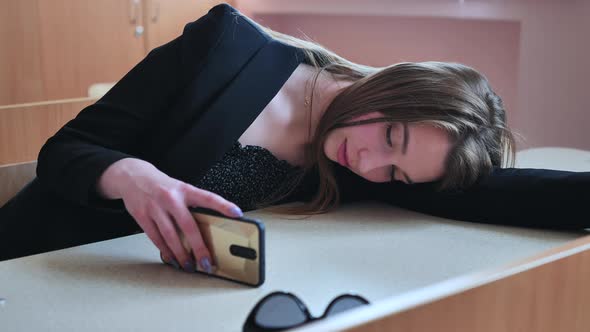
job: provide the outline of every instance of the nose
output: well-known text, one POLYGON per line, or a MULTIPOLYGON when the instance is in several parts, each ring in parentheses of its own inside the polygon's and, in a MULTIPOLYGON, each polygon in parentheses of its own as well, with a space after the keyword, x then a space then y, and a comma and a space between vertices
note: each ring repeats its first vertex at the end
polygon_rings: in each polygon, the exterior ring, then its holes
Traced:
POLYGON ((378 151, 372 151, 365 149, 359 152, 358 171, 362 174, 366 174, 370 172, 375 169, 381 168, 385 166, 389 166, 395 163, 394 157, 390 154, 378 151))

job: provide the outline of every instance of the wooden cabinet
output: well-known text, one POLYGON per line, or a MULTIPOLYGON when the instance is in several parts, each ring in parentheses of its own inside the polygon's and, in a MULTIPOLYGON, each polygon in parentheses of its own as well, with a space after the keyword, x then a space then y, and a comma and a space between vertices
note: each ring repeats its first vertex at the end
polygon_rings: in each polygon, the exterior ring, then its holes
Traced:
POLYGON ((30 0, 10 1, 0 1, 2 13, 0 43, 3 49, 0 64, 0 105, 24 103, 86 96, 89 85, 95 82, 107 82, 116 80, 143 57, 145 50, 143 37, 137 37, 134 33, 135 26, 130 23, 130 5, 129 1, 111 0, 92 1, 88 0, 30 0))
POLYGON ((202 0, 108 0, 93 1, 87 0, 0 0, 0 165, 35 160, 42 144, 68 121, 74 117, 85 107, 96 101, 96 98, 87 98, 88 88, 95 83, 116 82, 146 55, 152 49, 165 43, 181 34, 185 24, 200 17, 220 1, 202 0))
POLYGON ((201 16, 211 7, 221 1, 176 0, 18 0, 0 0, 0 105, 5 105, 74 98, 86 96, 90 84, 117 81, 146 55, 148 51, 178 36, 186 23, 201 16))

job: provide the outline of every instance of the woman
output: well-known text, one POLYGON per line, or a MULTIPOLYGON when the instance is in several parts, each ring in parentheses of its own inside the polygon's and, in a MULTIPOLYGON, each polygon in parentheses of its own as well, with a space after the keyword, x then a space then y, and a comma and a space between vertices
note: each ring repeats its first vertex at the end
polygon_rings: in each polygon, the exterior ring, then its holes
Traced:
POLYGON ((564 209, 572 215, 581 209, 583 199, 588 196, 589 174, 538 170, 499 169, 503 161, 510 161, 514 145, 501 102, 483 77, 470 68, 456 64, 434 63, 404 63, 381 69, 355 65, 315 45, 262 28, 227 5, 218 5, 202 18, 186 26, 182 36, 153 51, 99 101, 85 109, 44 144, 38 159, 38 177, 1 209, 1 255, 5 259, 144 231, 161 252, 164 259, 191 271, 197 263, 206 270, 211 268, 211 258, 186 206, 205 206, 230 216, 241 216, 240 206, 245 210, 292 201, 308 202, 287 212, 325 213, 339 202, 374 199, 441 216, 465 220, 541 227, 580 228, 588 226, 587 220, 553 220, 558 210, 564 209), (176 228, 184 232, 195 257, 183 250, 176 228))

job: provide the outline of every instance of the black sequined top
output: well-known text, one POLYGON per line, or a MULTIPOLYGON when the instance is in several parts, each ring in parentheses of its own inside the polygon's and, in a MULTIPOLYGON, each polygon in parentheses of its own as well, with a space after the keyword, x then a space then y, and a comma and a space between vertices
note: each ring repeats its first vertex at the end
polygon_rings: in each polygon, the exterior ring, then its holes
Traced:
POLYGON ((287 161, 278 159, 268 150, 259 146, 247 145, 243 147, 240 142, 236 142, 225 154, 219 162, 213 165, 195 185, 196 187, 216 193, 239 206, 242 210, 247 211, 257 208, 256 204, 261 203, 284 185, 288 185, 295 177, 303 172, 302 167, 290 165, 287 161))

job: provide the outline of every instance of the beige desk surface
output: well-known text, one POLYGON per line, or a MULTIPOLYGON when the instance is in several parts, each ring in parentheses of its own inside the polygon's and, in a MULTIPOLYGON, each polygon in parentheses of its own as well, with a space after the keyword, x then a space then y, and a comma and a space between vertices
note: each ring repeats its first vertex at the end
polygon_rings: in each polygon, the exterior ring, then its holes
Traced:
MULTIPOLYGON (((0 262, 0 299, 0 331, 8 331, 239 331, 250 310, 260 298, 275 290, 289 291, 298 295, 308 306, 314 315, 320 315, 331 299, 344 292, 354 292, 363 295, 373 303, 414 291, 439 282, 471 273, 505 266, 587 234, 587 232, 563 233, 460 222, 437 218, 382 205, 365 203, 345 206, 335 212, 300 221, 282 219, 263 211, 247 212, 247 216, 261 219, 266 224, 267 267, 265 284, 256 289, 205 276, 177 271, 160 263, 158 252, 145 235, 141 234, 9 261, 0 262)), ((540 167, 578 171, 590 171, 590 151, 562 148, 539 148, 518 152, 517 167, 540 167)))
POLYGON ((372 203, 347 205, 335 212, 301 221, 281 219, 262 210, 246 214, 250 217, 259 218, 266 223, 267 267, 267 280, 260 288, 252 288, 205 276, 177 271, 160 263, 158 252, 145 235, 141 234, 13 260, 0 263, 0 298, 6 299, 0 306, 0 330, 6 331, 239 331, 250 310, 261 297, 275 290, 293 291, 306 303, 314 315, 319 315, 332 298, 347 291, 363 295, 373 303, 383 299, 467 273, 500 266, 522 259, 586 234, 582 232, 563 233, 459 222, 436 218, 372 203))

